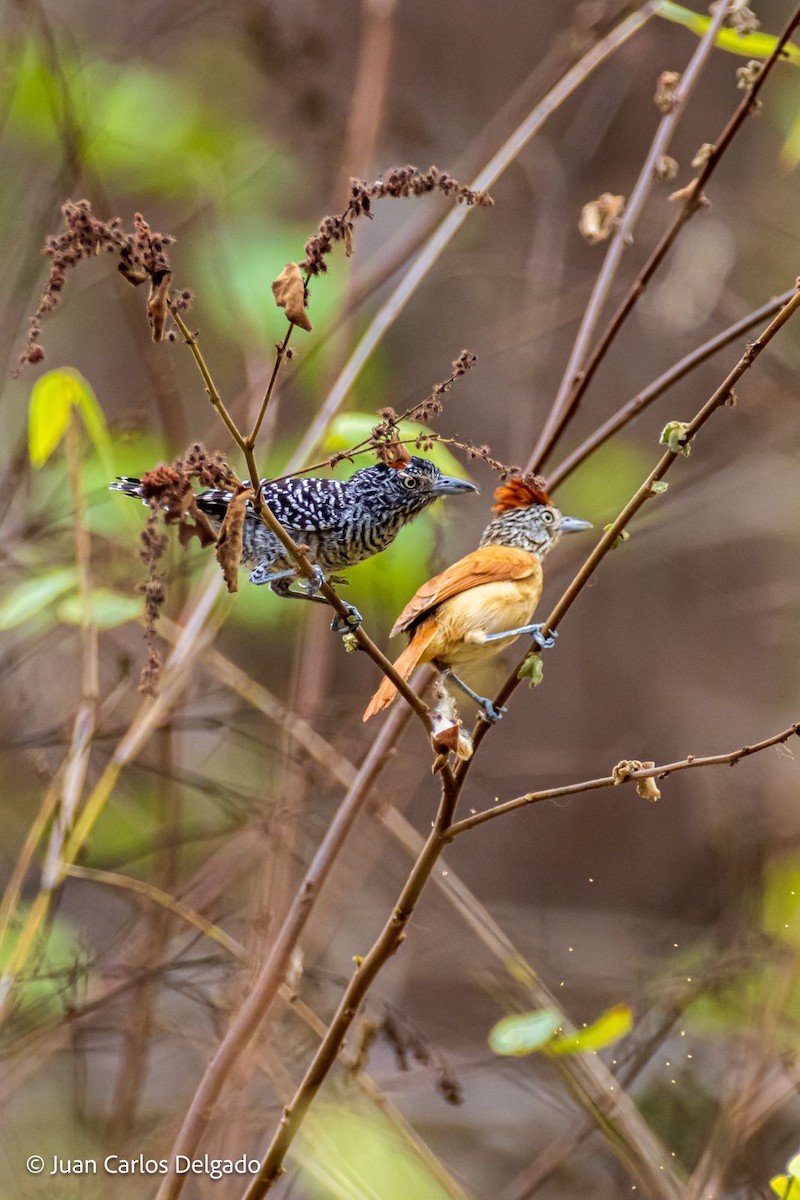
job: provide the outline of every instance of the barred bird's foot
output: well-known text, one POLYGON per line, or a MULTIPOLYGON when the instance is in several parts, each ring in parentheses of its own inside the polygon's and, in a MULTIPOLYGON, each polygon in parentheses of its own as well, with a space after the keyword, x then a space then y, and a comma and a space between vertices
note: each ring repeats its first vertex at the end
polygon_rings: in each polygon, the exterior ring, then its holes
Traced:
POLYGON ((347 610, 347 614, 346 619, 336 612, 331 623, 331 630, 336 633, 342 634, 355 632, 363 622, 363 618, 358 609, 354 606, 346 602, 342 602, 347 610))
POLYGON ((313 596, 319 591, 326 582, 322 569, 317 565, 313 565, 313 578, 304 578, 298 582, 307 596, 313 596))

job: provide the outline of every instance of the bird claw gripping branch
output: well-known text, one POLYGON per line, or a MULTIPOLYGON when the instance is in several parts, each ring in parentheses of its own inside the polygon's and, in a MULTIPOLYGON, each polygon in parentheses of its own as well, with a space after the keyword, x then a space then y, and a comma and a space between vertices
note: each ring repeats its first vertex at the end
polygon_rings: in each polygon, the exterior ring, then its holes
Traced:
MULTIPOLYGON (((248 500, 242 530, 242 564, 250 569, 250 582, 268 586, 278 596, 326 602, 316 594, 330 574, 348 568, 388 548, 402 528, 441 496, 478 491, 473 483, 444 475, 431 461, 417 456, 393 466, 382 462, 355 472, 348 480, 313 477, 294 478, 260 484, 263 500, 290 536, 304 545, 315 572, 313 579, 305 579, 278 538, 259 517, 248 500), (301 591, 289 590, 296 583, 301 591)), ((194 496, 195 507, 206 516, 213 530, 218 532, 235 493, 221 488, 211 488, 194 496)), ((110 487, 132 497, 144 498, 141 480, 121 477, 110 487)), ((337 632, 356 629, 362 620, 358 610, 349 605, 346 625, 333 624, 337 632)))
MULTIPOLYGON (((543 587, 542 560, 563 534, 591 528, 591 523, 562 515, 540 486, 515 478, 496 489, 493 511, 497 514, 487 526, 478 548, 423 585, 399 615, 391 635, 404 631, 410 635, 410 642, 393 666, 405 680, 419 664, 429 662, 478 704, 486 720, 495 723, 503 712, 470 688, 452 670, 487 658, 522 635, 530 634, 541 649, 554 645, 555 631, 545 638, 541 625, 530 624, 543 587)), ((383 680, 364 713, 364 721, 387 706, 397 693, 389 678, 383 680)))

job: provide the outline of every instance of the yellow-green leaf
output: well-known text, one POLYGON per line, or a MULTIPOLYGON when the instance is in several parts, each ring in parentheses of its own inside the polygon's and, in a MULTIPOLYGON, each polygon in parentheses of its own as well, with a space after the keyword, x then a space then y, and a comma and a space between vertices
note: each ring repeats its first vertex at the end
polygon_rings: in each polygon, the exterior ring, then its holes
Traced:
POLYGON ((496 1054, 520 1056, 529 1054, 542 1049, 549 1044, 563 1021, 561 1013, 554 1007, 531 1012, 512 1015, 501 1019, 491 1030, 488 1038, 490 1047, 496 1054))
POLYGON ((795 1154, 788 1162, 786 1168, 789 1175, 793 1180, 800 1181, 800 1154, 795 1154))
POLYGON ((60 368, 46 373, 37 380, 32 389, 29 410, 29 452, 32 465, 36 468, 42 467, 64 437, 72 416, 73 408, 78 411, 89 438, 100 457, 105 459, 112 474, 110 441, 104 414, 90 385, 80 373, 71 368, 60 368))
POLYGON ((633 1025, 631 1009, 624 1005, 616 1005, 608 1010, 589 1026, 579 1031, 554 1039, 546 1048, 548 1052, 556 1054, 569 1054, 601 1050, 629 1033, 633 1025))
MULTIPOLYGON (((753 59, 767 59, 773 52, 778 40, 775 36, 758 31, 740 35, 732 28, 722 28, 715 37, 715 46, 727 52, 753 59)), ((703 36, 709 26, 711 18, 695 12, 669 0, 663 0, 655 13, 665 19, 683 26, 699 37, 703 36)), ((784 60, 800 66, 800 48, 789 41, 783 49, 784 60)))
POLYGON ((71 567, 55 569, 24 581, 9 591, 0 603, 0 630, 5 631, 11 629, 43 611, 58 597, 75 585, 76 576, 75 569, 71 567))
POLYGON ((769 1184, 774 1193, 783 1200, 796 1200, 792 1193, 798 1194, 797 1190, 794 1186, 794 1180, 785 1175, 778 1175, 770 1179, 769 1184))
MULTIPOLYGON (((132 620, 137 620, 142 616, 143 608, 141 599, 102 588, 95 588, 91 595, 91 620, 100 629, 112 628, 132 620)), ((62 623, 79 625, 83 623, 84 614, 81 598, 77 592, 64 598, 56 609, 57 619, 62 623)))

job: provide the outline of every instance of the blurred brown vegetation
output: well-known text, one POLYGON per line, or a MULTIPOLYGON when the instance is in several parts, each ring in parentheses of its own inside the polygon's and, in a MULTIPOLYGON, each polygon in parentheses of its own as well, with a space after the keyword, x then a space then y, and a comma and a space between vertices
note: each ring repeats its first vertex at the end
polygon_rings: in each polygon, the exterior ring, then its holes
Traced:
MULTIPOLYGON (((73 508, 63 453, 34 472, 27 453, 27 401, 37 375, 67 365, 90 381, 112 431, 113 471, 134 476, 199 439, 242 469, 185 346, 152 344, 140 297, 100 259, 76 272, 42 336, 48 361, 10 380, 44 276, 40 248, 65 198, 87 196, 102 216, 144 214, 154 227, 174 234, 175 282, 197 293, 189 318, 231 413, 247 427, 257 411, 285 325, 268 286, 325 214, 343 210, 349 175, 372 179, 393 162, 436 163, 467 183, 535 102, 621 11, 616 3, 426 2, 78 4, 18 0, 3 9, 0 360, 4 368, 2 567, 4 592, 74 563, 73 508)), ((724 1167, 714 1196, 761 1196, 797 1146, 800 916, 792 899, 800 885, 799 768, 788 744, 735 766, 675 774, 650 805, 628 786, 527 809, 460 837, 447 860, 579 1026, 616 1002, 632 1006, 635 1030, 618 1055, 639 1068, 628 1090, 680 1169, 690 1172, 711 1140, 724 1167), (776 1103, 752 1134, 713 1123, 736 1096, 768 1093, 776 1103)), ((736 749, 797 721, 799 504, 798 324, 777 337, 656 500, 645 509, 566 618, 539 689, 521 688, 472 769, 463 811, 533 790, 608 774, 619 759, 672 760, 736 749)), ((660 117, 651 99, 661 71, 684 68, 697 40, 680 26, 652 19, 564 104, 492 189, 494 209, 473 212, 348 392, 346 410, 365 414, 422 400, 464 346, 479 360, 448 397, 438 431, 488 445, 503 462, 523 464, 547 414, 604 251, 577 233, 581 206, 603 192, 628 195, 660 117)), ((253 967, 148 899, 95 880, 69 878, 57 894, 46 945, 19 986, 3 1055, 4 1196, 154 1195, 158 1179, 43 1179, 25 1174, 26 1156, 166 1155, 205 1064, 252 980, 253 967)), ((289 733, 231 688, 209 651, 199 658, 163 724, 121 775, 79 863, 161 886, 262 958, 341 796, 341 784, 289 733)), ((588 1122, 546 1058, 497 1059, 486 1038, 500 1016, 526 1006, 525 992, 436 888, 429 889, 402 948, 374 985, 367 1012, 394 1025, 370 1047, 369 1074, 471 1197, 617 1197, 631 1192, 631 1178, 595 1131, 531 1191, 530 1163, 588 1122), (397 1039, 423 1048, 404 1070, 397 1039)), ((792 285, 797 274, 798 69, 782 64, 712 180, 709 211, 694 217, 614 345, 550 467, 649 381, 713 334, 792 285)), ((257 453, 263 473, 281 473, 359 336, 447 201, 386 201, 312 289, 313 334, 296 333, 297 356, 281 377, 257 453)), ((379 676, 365 654, 345 655, 321 608, 284 603, 242 582, 212 646, 358 765, 376 732, 359 718, 379 676)), ((81 693, 81 633, 63 592, 24 621, 6 619, 2 709, 3 873, 9 875, 69 743, 81 693)), ((393 905, 410 861, 371 808, 356 825, 302 942, 295 987, 323 1022, 393 905)), ((497 477, 481 462, 466 465, 483 496, 439 504, 380 558, 351 571, 346 592, 381 647, 396 613, 421 580, 476 545, 497 477)), ((663 425, 692 417, 743 351, 742 338, 688 376, 570 477, 555 496, 562 510, 606 526, 653 466, 663 425)), ((445 1196, 430 1170, 382 1192, 363 1157, 376 1107, 338 1073, 276 1196, 445 1196)), ((319 1037, 283 1005, 229 1084, 204 1151, 258 1155, 319 1037)), ((681 165, 676 184, 656 184, 610 299, 617 302, 675 212, 666 199, 739 102, 735 70, 747 60, 713 52, 669 151, 681 165)), ((82 458, 94 583, 118 595, 136 595, 143 510, 107 490, 108 466, 83 439, 82 458)), ((94 784, 142 702, 135 688, 145 653, 140 623, 131 620, 100 630, 100 722, 87 772, 94 784)), ((410 725, 378 789, 424 836, 436 808, 428 744, 410 725)), ((174 621, 202 585, 209 554, 170 548, 166 614, 174 621)), ((563 543, 547 562, 544 609, 561 594, 587 548, 563 543)), ((240 1196, 241 1180, 187 1182, 186 1199, 240 1196)), ((388 1175, 411 1169, 383 1127, 375 1130, 388 1175)), ((778 0, 757 6, 765 30, 776 34, 794 6, 778 0)), ((471 680, 488 695, 501 684, 511 660, 471 680)), ((44 849, 24 882, 23 902, 36 897, 44 849)))

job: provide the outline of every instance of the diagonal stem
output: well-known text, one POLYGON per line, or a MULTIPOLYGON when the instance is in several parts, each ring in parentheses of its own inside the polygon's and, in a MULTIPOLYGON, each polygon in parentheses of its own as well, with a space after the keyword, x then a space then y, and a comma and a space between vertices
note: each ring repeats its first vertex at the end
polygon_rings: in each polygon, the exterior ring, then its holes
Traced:
POLYGON ((572 390, 580 376, 581 365, 590 351, 591 341, 612 288, 625 251, 633 242, 634 229, 656 179, 657 162, 666 153, 677 125, 714 45, 716 37, 731 7, 731 2, 719 4, 715 14, 689 62, 675 91, 673 107, 662 118, 619 223, 611 240, 582 320, 558 390, 533 453, 538 461, 544 457, 543 448, 553 445, 565 426, 565 414, 575 411, 571 401, 572 390))
POLYGON ((760 92, 770 73, 781 57, 783 49, 800 23, 800 7, 798 7, 777 40, 774 49, 764 64, 755 82, 733 114, 721 133, 672 224, 663 236, 634 282, 582 369, 562 407, 557 425, 553 425, 547 437, 541 437, 525 468, 527 472, 539 473, 578 406, 619 331, 675 242, 684 226, 704 204, 704 189, 742 125, 754 109, 760 92))

